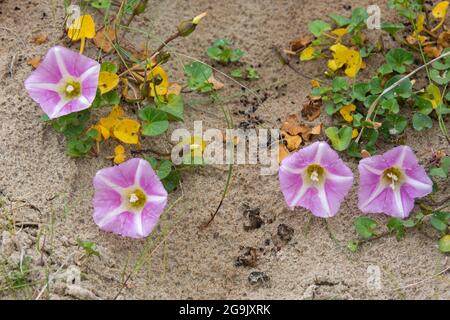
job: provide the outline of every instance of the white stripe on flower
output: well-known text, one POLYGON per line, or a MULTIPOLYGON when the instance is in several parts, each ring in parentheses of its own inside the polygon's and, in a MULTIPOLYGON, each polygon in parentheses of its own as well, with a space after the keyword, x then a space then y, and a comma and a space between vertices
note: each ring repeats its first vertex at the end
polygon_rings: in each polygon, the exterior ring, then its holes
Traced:
POLYGON ((405 213, 404 209, 400 192, 400 189, 397 189, 392 191, 394 195, 394 198, 396 206, 401 215, 402 218, 405 217, 405 213))
POLYGON ((96 73, 97 72, 99 67, 98 65, 94 65, 85 71, 83 73, 79 78, 80 82, 83 82, 87 78, 92 75, 96 73))
POLYGON ((326 212, 326 216, 330 217, 332 216, 331 211, 326 193, 325 192, 325 186, 323 185, 317 188, 318 192, 318 196, 321 204, 324 209, 326 212))
POLYGON ((291 168, 286 165, 282 166, 281 165, 281 169, 289 173, 296 174, 300 174, 304 173, 304 172, 306 169, 306 167, 300 168, 291 168))
POLYGON ((314 162, 315 163, 319 164, 322 158, 323 150, 324 143, 320 142, 318 145, 317 150, 315 157, 314 162))
POLYGON ((431 188, 431 186, 418 180, 414 179, 409 176, 405 174, 406 178, 404 182, 405 183, 410 185, 417 189, 426 190, 432 189, 431 188))
POLYGON ((144 236, 143 230, 142 219, 142 209, 139 213, 135 214, 135 218, 134 216, 135 221, 134 221, 136 226, 137 232, 139 236, 144 236))
POLYGON ((366 164, 362 163, 361 165, 368 171, 372 173, 377 175, 381 175, 383 172, 383 171, 372 167, 366 164))
POLYGON ((147 202, 153 202, 158 203, 162 202, 166 200, 166 197, 162 195, 150 195, 148 196, 147 197, 147 202))
POLYGON ((58 47, 56 47, 54 51, 56 62, 59 69, 63 77, 63 78, 70 77, 71 77, 70 73, 68 72, 65 64, 60 54, 60 48, 58 47))
POLYGON ((361 209, 363 209, 365 208, 374 200, 385 190, 385 186, 382 185, 380 181, 377 185, 376 189, 372 192, 370 197, 369 198, 365 203, 361 205, 361 209))
POLYGON ((292 206, 291 204, 292 207, 297 206, 298 201, 302 198, 308 189, 310 187, 304 182, 304 178, 302 184, 302 185, 300 189, 291 202, 292 206))
POLYGON ((48 90, 52 91, 59 92, 59 87, 57 84, 51 83, 28 83, 27 85, 28 89, 37 89, 48 90))
POLYGON ((407 147, 404 147, 403 145, 400 156, 399 157, 396 162, 396 166, 401 168, 402 166, 403 168, 403 165, 406 153, 407 147))
POLYGON ((120 205, 120 206, 111 211, 98 221, 98 224, 101 228, 105 226, 113 220, 114 218, 122 213, 127 211, 126 207, 124 205, 120 205))
POLYGON ((97 177, 98 178, 105 184, 112 189, 113 189, 123 195, 125 188, 122 187, 116 184, 110 180, 105 177, 105 176, 98 174, 97 177))
POLYGON ((136 170, 134 183, 135 187, 140 187, 140 183, 142 172, 142 168, 141 163, 146 160, 138 160, 138 164, 136 170))
POLYGON ((64 99, 60 99, 60 101, 56 104, 54 109, 50 117, 51 118, 55 118, 60 112, 68 102, 68 101, 64 99))
POLYGON ((342 183, 350 180, 354 178, 351 176, 341 176, 334 174, 331 173, 327 171, 325 179, 328 179, 334 182, 338 183, 342 183))

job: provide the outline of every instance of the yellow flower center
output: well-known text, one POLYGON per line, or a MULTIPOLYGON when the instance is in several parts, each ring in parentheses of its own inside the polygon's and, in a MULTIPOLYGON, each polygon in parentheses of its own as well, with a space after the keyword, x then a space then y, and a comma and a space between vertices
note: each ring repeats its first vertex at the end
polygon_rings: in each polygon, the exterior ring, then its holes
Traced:
POLYGON ((306 178, 310 184, 318 184, 323 182, 325 175, 325 169, 321 166, 317 164, 312 164, 307 167, 306 172, 306 178))
POLYGON ((68 80, 63 87, 63 93, 66 99, 70 99, 69 100, 77 97, 80 96, 81 92, 81 84, 78 82, 74 80, 68 80))
POLYGON ((134 209, 139 209, 143 208, 145 204, 147 199, 145 194, 141 189, 137 189, 133 191, 132 191, 127 195, 128 203, 129 206, 134 209))
POLYGON ((400 185, 403 179, 403 175, 401 169, 400 169, 396 167, 391 167, 383 171, 383 179, 385 183, 389 185, 392 189, 393 190, 400 185))

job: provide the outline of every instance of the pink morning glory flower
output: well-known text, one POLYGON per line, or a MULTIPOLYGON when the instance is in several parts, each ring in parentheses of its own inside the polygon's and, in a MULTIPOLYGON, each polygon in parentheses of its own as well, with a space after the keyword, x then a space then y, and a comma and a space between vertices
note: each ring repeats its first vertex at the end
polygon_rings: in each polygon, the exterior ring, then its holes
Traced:
POLYGON ((423 167, 419 165, 416 157, 410 147, 406 146, 398 146, 383 154, 363 159, 359 163, 360 180, 359 199, 358 208, 365 213, 385 213, 391 216, 401 218, 407 218, 414 206, 414 199, 425 196, 432 191, 432 182, 426 173, 423 167))
POLYGON ((135 238, 140 238, 148 236, 157 224, 167 202, 167 193, 155 172, 147 161, 142 159, 135 158, 127 161, 119 165, 99 170, 96 174, 93 181, 95 192, 93 203, 94 209, 93 217, 96 224, 103 230, 124 236, 135 238))
POLYGON ((341 203, 351 188, 353 183, 353 175, 351 171, 339 157, 337 153, 325 142, 316 142, 311 145, 300 150, 290 155, 282 161, 279 171, 279 177, 281 189, 287 204, 290 208, 299 207, 303 207, 310 210, 315 216, 327 218, 336 215, 341 203))
POLYGON ((74 112, 80 111, 88 108, 92 103, 96 95, 98 84, 98 80, 100 69, 100 64, 96 61, 64 47, 56 46, 50 49, 39 66, 25 81, 25 87, 33 100, 37 102, 50 119, 53 119, 74 112))

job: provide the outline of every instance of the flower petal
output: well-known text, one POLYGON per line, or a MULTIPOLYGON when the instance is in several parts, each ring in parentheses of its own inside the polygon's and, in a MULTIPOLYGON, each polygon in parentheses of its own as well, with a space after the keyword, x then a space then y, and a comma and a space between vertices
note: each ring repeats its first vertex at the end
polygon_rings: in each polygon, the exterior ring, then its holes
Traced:
POLYGON ((110 187, 121 191, 121 189, 130 187, 135 185, 135 176, 140 159, 131 159, 117 166, 102 169, 97 172, 94 178, 94 186, 96 180, 99 179, 110 186, 110 187))

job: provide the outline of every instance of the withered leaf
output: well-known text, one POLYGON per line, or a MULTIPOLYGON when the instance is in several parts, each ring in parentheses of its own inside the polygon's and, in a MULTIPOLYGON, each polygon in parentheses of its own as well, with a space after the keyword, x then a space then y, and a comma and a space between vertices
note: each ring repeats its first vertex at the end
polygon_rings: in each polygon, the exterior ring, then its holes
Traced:
POLYGON ((442 52, 443 48, 440 46, 435 47, 430 45, 431 46, 428 46, 424 47, 424 51, 427 56, 431 58, 436 58, 440 56, 442 52))
POLYGON ((320 124, 315 126, 312 128, 307 132, 301 134, 302 138, 306 141, 310 141, 312 137, 312 136, 316 135, 320 135, 323 125, 321 122, 320 124))
POLYGON ((315 102, 311 100, 307 104, 303 105, 302 112, 301 110, 302 117, 307 119, 308 121, 312 121, 319 117, 321 113, 320 106, 321 108, 321 104, 319 101, 315 102))
POLYGON ((289 45, 290 51, 296 52, 304 48, 309 45, 312 41, 313 40, 309 37, 308 36, 304 37, 300 37, 296 38, 289 42, 289 45))
POLYGON ((281 163, 283 159, 287 157, 289 154, 289 152, 284 144, 279 144, 278 158, 278 162, 281 163))
POLYGON ((310 130, 308 126, 303 124, 299 123, 297 115, 293 114, 287 117, 281 128, 282 131, 284 131, 293 136, 308 132, 310 130))
POLYGON ((214 76, 210 76, 207 81, 211 84, 213 85, 214 90, 219 90, 223 88, 224 86, 224 84, 216 79, 214 76))
POLYGON ((121 78, 123 88, 122 91, 122 95, 125 100, 130 103, 131 103, 143 100, 142 94, 140 90, 137 86, 130 82, 125 78, 121 78))
POLYGON ((105 52, 108 53, 113 49, 113 43, 116 39, 116 35, 115 30, 111 27, 106 27, 98 31, 93 39, 94 44, 105 52))
POLYGON ((441 47, 446 48, 450 47, 450 31, 443 31, 439 36, 437 41, 438 45, 443 46, 441 47))
POLYGON ((282 139, 286 142, 286 146, 289 151, 293 151, 298 149, 299 148, 302 141, 302 138, 298 135, 291 135, 284 131, 281 131, 281 135, 282 139))
POLYGON ((41 58, 38 56, 32 58, 27 61, 27 64, 32 66, 35 69, 39 67, 37 66, 39 66, 41 62, 41 58))
POLYGON ((323 123, 321 123, 315 126, 311 129, 311 134, 314 135, 320 135, 321 133, 321 131, 323 127, 323 123))
POLYGON ((39 34, 33 37, 33 42, 38 45, 40 45, 46 43, 48 39, 47 35, 41 34, 39 34))
POLYGON ((183 87, 179 84, 174 82, 175 83, 170 83, 168 88, 167 95, 173 94, 178 95, 180 95, 182 88, 183 87))
POLYGON ((371 155, 367 150, 363 149, 363 151, 362 149, 360 153, 362 157, 363 158, 367 158, 371 156, 371 155))

